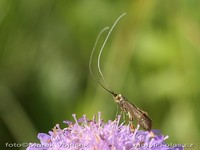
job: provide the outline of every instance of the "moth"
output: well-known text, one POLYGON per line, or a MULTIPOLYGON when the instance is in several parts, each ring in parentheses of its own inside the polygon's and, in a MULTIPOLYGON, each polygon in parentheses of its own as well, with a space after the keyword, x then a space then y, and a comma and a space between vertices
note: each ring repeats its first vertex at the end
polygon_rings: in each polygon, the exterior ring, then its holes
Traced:
POLYGON ((98 70, 103 80, 103 83, 96 79, 92 71, 91 66, 93 54, 99 39, 103 32, 104 32, 110 28, 108 27, 106 27, 100 31, 99 35, 98 35, 94 46, 91 53, 90 58, 89 64, 89 68, 91 75, 95 81, 96 80, 100 85, 100 86, 108 92, 112 94, 115 102, 117 103, 122 112, 123 112, 127 113, 129 120, 130 123, 131 121, 131 125, 134 118, 135 118, 140 126, 144 129, 148 131, 150 131, 152 127, 152 121, 148 116, 147 112, 144 111, 140 109, 136 106, 128 101, 125 97, 120 94, 113 92, 106 82, 102 72, 101 70, 100 63, 101 55, 104 47, 112 31, 116 25, 117 23, 126 13, 124 13, 118 17, 109 31, 107 35, 99 52, 98 59, 98 70), (103 84, 104 82, 105 86, 103 84))

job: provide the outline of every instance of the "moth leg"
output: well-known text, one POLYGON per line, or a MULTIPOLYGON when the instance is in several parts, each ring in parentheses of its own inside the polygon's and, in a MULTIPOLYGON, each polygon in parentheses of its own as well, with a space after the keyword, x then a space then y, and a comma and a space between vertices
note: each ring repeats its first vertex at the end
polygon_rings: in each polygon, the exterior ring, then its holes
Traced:
MULTIPOLYGON (((120 111, 120 115, 122 116, 124 123, 125 121, 125 115, 124 111, 120 111)), ((118 115, 117 113, 115 119, 116 121, 118 118, 117 114, 118 115)))
POLYGON ((127 113, 129 120, 130 121, 132 122, 133 120, 133 114, 132 116, 130 112, 127 113))
POLYGON ((131 132, 134 132, 135 130, 135 128, 132 122, 130 122, 130 128, 131 132))
POLYGON ((133 117, 129 111, 127 114, 129 118, 129 123, 131 132, 134 132, 135 130, 135 128, 133 124, 133 117))
POLYGON ((117 110, 115 118, 118 118, 119 106, 117 104, 117 110))
POLYGON ((122 109, 120 112, 120 114, 123 118, 123 122, 124 121, 126 120, 125 113, 122 109))

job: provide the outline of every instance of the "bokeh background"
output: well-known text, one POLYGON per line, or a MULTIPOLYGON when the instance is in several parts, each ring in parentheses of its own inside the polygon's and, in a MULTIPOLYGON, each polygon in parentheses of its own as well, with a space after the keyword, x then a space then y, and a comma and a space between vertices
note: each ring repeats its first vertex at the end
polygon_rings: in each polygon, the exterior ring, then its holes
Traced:
MULTIPOLYGON (((101 65, 106 79, 113 90, 124 95, 133 103, 149 113, 153 121, 153 128, 158 129, 171 137, 166 141, 174 143, 194 144, 194 149, 198 149, 198 143, 200 139, 200 119, 199 115, 200 103, 200 0, 170 0, 166 1, 144 0, 113 1, 109 0, 43 0, 39 1, 15 0, 0 0, 0 142, 5 148, 5 143, 37 142, 37 132, 48 132, 58 123, 64 128, 63 120, 73 120, 71 114, 76 113, 78 118, 85 114, 90 118, 100 110, 105 121, 115 118, 117 108, 111 96, 100 87, 91 77, 88 67, 90 54, 96 38, 100 30, 106 26, 111 26, 120 14, 127 12, 126 16, 117 24, 103 52, 101 65)), ((96 67, 97 63, 97 52, 92 65, 95 74, 98 79, 99 77, 96 67)), ((104 33, 97 47, 99 49, 106 35, 104 33)), ((13 149, 25 149, 16 147, 13 149)))

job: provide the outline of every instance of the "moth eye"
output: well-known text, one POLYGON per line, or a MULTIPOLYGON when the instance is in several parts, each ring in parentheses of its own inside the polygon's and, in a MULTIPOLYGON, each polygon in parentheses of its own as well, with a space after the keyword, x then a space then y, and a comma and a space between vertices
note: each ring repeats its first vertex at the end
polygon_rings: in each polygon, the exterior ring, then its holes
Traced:
POLYGON ((118 94, 116 97, 116 100, 120 101, 124 99, 122 97, 121 94, 118 94))

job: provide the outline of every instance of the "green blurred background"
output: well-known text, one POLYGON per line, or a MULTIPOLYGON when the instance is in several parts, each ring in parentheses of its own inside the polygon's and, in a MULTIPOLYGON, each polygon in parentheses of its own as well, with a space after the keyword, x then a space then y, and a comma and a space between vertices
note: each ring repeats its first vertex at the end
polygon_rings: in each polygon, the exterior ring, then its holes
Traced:
MULTIPOLYGON (((100 110, 105 121, 114 119, 117 109, 111 95, 106 92, 92 79, 88 69, 89 57, 96 38, 99 32, 103 27, 112 25, 117 17, 124 12, 128 12, 126 16, 118 23, 109 40, 102 56, 102 68, 107 81, 113 90, 124 95, 133 103, 149 113, 153 121, 153 128, 161 130, 166 135, 170 136, 168 142, 179 143, 191 143, 195 144, 193 149, 198 149, 197 145, 200 140, 200 119, 199 115, 200 97, 200 0, 170 0, 166 1, 144 0, 130 0, 126 1, 114 0, 44 0, 39 1, 31 0, 0 0, 0 126, 0 141, 3 146, 7 143, 37 142, 37 132, 48 132, 57 123, 64 127, 62 120, 73 120, 71 114, 76 113, 78 118, 85 114, 90 118, 100 110)), ((95 74, 99 78, 95 68, 97 63, 93 61, 93 67, 95 74)), ((98 49, 106 35, 105 33, 98 44, 98 49)), ((97 59, 97 52, 93 60, 97 59)))

